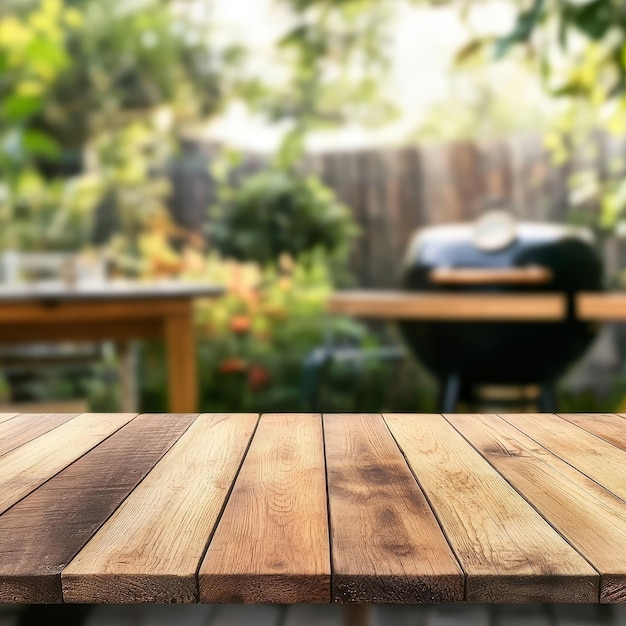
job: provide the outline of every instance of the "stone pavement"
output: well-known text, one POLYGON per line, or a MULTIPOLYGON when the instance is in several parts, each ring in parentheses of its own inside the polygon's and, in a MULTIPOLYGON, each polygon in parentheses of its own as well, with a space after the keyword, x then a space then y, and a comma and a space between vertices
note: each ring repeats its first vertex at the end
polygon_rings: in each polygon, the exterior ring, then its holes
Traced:
MULTIPOLYGON (((519 604, 495 605, 479 604, 443 605, 404 606, 394 605, 373 606, 370 616, 370 626, 626 626, 626 605, 581 605, 519 604)), ((102 605, 94 608, 84 626, 342 626, 340 605, 332 605, 146 605, 134 606, 102 605)), ((0 604, 0 626, 18 626, 20 606, 0 604)))

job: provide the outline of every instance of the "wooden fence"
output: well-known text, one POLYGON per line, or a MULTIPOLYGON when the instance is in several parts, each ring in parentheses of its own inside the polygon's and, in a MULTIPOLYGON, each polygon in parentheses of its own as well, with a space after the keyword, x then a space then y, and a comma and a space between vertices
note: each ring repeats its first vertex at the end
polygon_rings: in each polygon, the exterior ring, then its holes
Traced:
MULTIPOLYGON (((616 159, 626 157, 626 140, 595 133, 572 164, 554 166, 540 136, 523 136, 488 142, 465 142, 427 146, 414 146, 395 149, 346 151, 311 155, 305 160, 305 169, 320 176, 351 209, 361 231, 352 256, 352 268, 359 284, 365 287, 392 287, 396 285, 405 250, 412 233, 421 226, 472 220, 493 200, 505 203, 519 219, 562 222, 567 218, 571 207, 569 181, 572 172, 582 167, 593 167, 603 177, 607 176, 611 165, 616 159)), ((173 211, 178 221, 190 227, 199 228, 206 221, 206 208, 214 195, 206 164, 215 149, 206 146, 194 148, 181 166, 172 173, 174 185, 173 211)), ((238 173, 239 180, 262 167, 266 159, 250 155, 238 173)))

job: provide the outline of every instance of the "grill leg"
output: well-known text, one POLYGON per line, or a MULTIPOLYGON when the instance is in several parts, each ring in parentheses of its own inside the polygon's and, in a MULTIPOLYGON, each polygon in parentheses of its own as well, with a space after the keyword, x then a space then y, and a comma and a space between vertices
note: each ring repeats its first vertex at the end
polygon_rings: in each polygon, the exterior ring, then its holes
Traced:
POLYGON ((455 411, 459 397, 461 386, 461 377, 457 374, 449 374, 441 384, 439 403, 439 412, 444 413, 451 413, 455 411))
POLYGON ((540 412, 551 413, 558 412, 556 391, 554 383, 550 382, 541 384, 540 393, 538 401, 538 408, 540 412))

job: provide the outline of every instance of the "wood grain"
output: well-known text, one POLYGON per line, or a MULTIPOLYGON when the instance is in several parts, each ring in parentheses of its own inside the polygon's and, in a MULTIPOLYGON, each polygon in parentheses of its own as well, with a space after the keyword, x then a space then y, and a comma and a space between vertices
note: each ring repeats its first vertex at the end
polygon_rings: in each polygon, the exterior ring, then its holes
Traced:
POLYGON ((169 407, 172 412, 196 411, 198 403, 198 376, 196 364, 196 338, 192 303, 188 302, 185 314, 168 317, 165 323, 165 339, 167 347, 167 359, 169 407))
POLYGON ((0 413, 0 424, 5 422, 19 415, 18 413, 0 413))
POLYGON ((624 500, 626 500, 626 453, 596 436, 554 414, 502 414, 503 418, 559 457, 624 500))
POLYGON ((619 448, 626 451, 626 421, 620 414, 601 414, 597 413, 591 414, 575 413, 577 414, 560 414, 561 417, 581 428, 589 432, 619 448))
POLYGON ((415 294, 399 291, 383 291, 372 290, 338 292, 330 296, 326 306, 330 312, 365 317, 387 319, 481 320, 513 320, 556 321, 564 319, 566 312, 566 304, 565 297, 559 294, 445 294, 425 293, 415 294))
POLYGON ((330 564, 325 469, 321 416, 310 414, 272 415, 267 413, 262 418, 233 490, 199 572, 200 602, 293 603, 330 602, 330 564))
POLYGON ((626 552, 626 503, 551 453, 502 419, 494 415, 446 415, 448 420, 539 512, 601 573, 600 602, 626 602, 626 563, 623 557, 626 552))
POLYGON ((62 572, 63 593, 65 601, 89 603, 195 602, 198 598, 196 573, 258 420, 257 414, 204 414, 199 416, 183 435, 95 535, 62 572))
POLYGON ((455 551, 466 574, 466 600, 476 602, 598 602, 599 577, 596 571, 485 461, 441 415, 384 415, 385 419, 436 513, 450 543, 455 551))
POLYGON ((49 413, 45 414, 23 414, 15 419, 11 419, 0 424, 0 456, 32 440, 77 416, 76 414, 62 413, 49 413))
POLYGON ((459 601, 463 599, 464 576, 426 500, 380 415, 324 415, 324 421, 328 482, 333 570, 333 600, 340 602, 373 603, 410 603, 459 601))
POLYGON ((134 418, 135 414, 81 414, 48 432, 0 457, 0 514, 11 506, 134 418))
POLYGON ((194 420, 194 415, 146 414, 136 418, 0 516, 0 602, 43 603, 62 602, 61 571, 65 566, 194 420), (42 559, 42 546, 45 546, 45 558, 42 559))

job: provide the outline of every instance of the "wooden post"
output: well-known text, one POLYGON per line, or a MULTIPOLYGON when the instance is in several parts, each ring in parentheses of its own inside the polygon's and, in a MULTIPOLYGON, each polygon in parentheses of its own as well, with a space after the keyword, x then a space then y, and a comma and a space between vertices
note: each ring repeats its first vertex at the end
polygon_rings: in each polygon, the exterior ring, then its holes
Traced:
POLYGON ((167 350, 168 376, 169 410, 175 413, 192 413, 198 411, 198 387, 194 328, 192 303, 190 300, 187 312, 168 316, 165 322, 165 341, 167 350))

